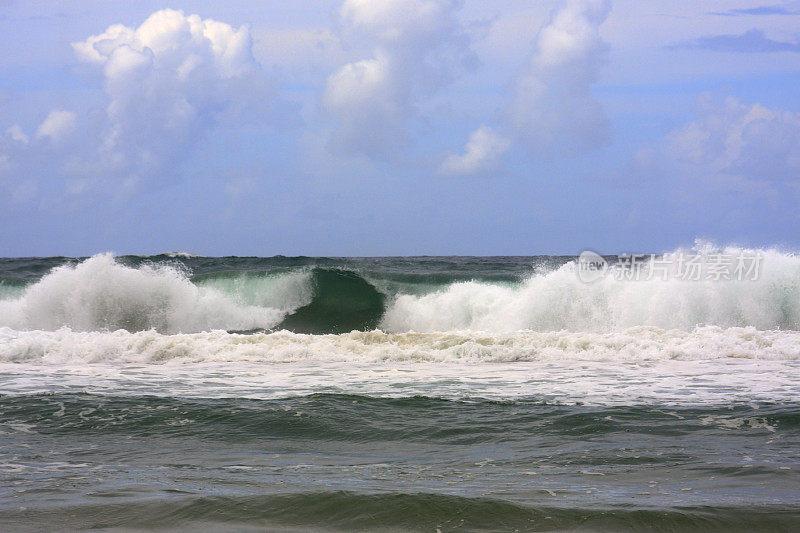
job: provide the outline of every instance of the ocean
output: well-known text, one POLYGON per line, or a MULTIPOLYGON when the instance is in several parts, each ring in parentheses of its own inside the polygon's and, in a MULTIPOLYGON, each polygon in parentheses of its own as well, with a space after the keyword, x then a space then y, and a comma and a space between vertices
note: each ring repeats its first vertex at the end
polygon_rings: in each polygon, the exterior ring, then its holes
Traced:
MULTIPOLYGON (((395 257, 389 258, 235 257, 213 258, 184 254, 0 259, 0 530, 5 531, 723 531, 798 531, 800 518, 800 257, 775 250, 750 250, 761 258, 759 274, 749 279, 606 276, 586 281, 576 257, 395 257)), ((733 256, 743 251, 730 248, 719 253, 733 256)), ((617 264, 619 256, 599 258, 617 264)))

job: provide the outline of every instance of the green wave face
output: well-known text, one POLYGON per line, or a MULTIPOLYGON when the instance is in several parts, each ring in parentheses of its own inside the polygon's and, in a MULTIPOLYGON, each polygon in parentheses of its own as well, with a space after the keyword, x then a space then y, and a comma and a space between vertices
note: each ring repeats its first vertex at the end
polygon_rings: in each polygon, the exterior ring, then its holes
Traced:
POLYGON ((376 288, 354 272, 335 269, 314 269, 312 280, 314 295, 312 301, 286 317, 276 329, 285 329, 296 333, 319 334, 336 334, 349 332, 355 330, 371 330, 377 327, 384 313, 385 297, 376 288))

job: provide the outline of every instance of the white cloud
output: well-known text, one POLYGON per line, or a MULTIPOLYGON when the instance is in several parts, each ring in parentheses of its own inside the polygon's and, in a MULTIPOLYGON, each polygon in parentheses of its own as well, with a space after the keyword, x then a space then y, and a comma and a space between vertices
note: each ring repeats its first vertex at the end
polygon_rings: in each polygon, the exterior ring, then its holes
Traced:
MULTIPOLYGON (((59 142, 72 133, 76 129, 77 116, 75 112, 64 110, 52 110, 37 130, 37 137, 42 138, 46 137, 55 142, 59 142)), ((12 135, 15 140, 20 140, 20 135, 16 138, 12 135)), ((21 138, 26 138, 23 133, 21 138)), ((21 133, 21 130, 15 133, 21 133)))
POLYGON ((134 174, 149 175, 171 161, 179 159, 216 121, 218 115, 236 100, 253 97, 238 81, 259 69, 252 55, 252 40, 247 27, 236 29, 227 24, 174 10, 166 9, 154 13, 136 29, 117 24, 111 26, 103 33, 73 44, 76 54, 85 61, 102 67, 109 102, 106 108, 107 122, 100 149, 101 163, 105 168, 134 174))
POLYGON ((24 145, 29 143, 29 137, 27 136, 19 125, 14 125, 6 129, 6 135, 13 141, 24 145))
POLYGON ((55 109, 44 120, 30 139, 18 125, 10 126, 0 138, 0 153, 5 160, 2 179, 11 191, 16 184, 20 186, 15 197, 19 202, 29 201, 37 194, 49 194, 60 199, 97 192, 120 200, 128 197, 142 182, 172 179, 181 174, 180 164, 192 153, 192 147, 216 127, 227 123, 268 125, 277 119, 286 121, 296 108, 286 105, 277 98, 272 84, 252 55, 252 41, 248 27, 235 28, 227 24, 167 9, 153 13, 138 27, 112 25, 104 32, 72 45, 77 57, 101 71, 106 99, 100 109, 83 109, 78 112, 55 109), (36 186, 39 179, 53 179, 48 187, 36 186), (80 143, 75 133, 79 128, 80 143))
POLYGON ((323 99, 324 107, 338 120, 338 127, 333 140, 335 145, 348 151, 368 153, 376 153, 401 140, 404 134, 405 120, 408 110, 407 94, 404 88, 398 86, 391 64, 392 59, 387 54, 378 52, 375 58, 347 64, 328 79, 323 99))
POLYGON ((350 42, 367 43, 372 49, 371 57, 346 64, 328 78, 323 97, 323 106, 336 123, 336 129, 332 137, 333 144, 344 151, 370 154, 385 153, 404 140, 408 121, 416 116, 415 104, 451 80, 454 72, 470 60, 469 43, 455 15, 460 3, 454 0, 346 0, 339 12, 350 42))
POLYGON ((511 144, 509 140, 501 136, 487 126, 482 126, 470 135, 463 154, 453 154, 447 157, 440 167, 440 173, 449 176, 469 176, 487 172, 495 169, 501 156, 508 150, 511 144))
POLYGON ((601 38, 599 28, 610 12, 610 2, 606 0, 569 0, 562 9, 555 12, 550 22, 539 33, 534 54, 524 73, 516 80, 514 100, 508 112, 508 119, 520 136, 535 149, 564 148, 596 145, 606 139, 608 121, 600 103, 592 96, 591 89, 596 81, 608 47, 601 38))
POLYGON ((341 17, 353 30, 362 31, 380 41, 385 45, 406 48, 416 46, 438 45, 446 33, 457 30, 457 23, 454 17, 454 10, 459 7, 457 2, 449 0, 346 0, 341 9, 341 17))
POLYGON ((125 69, 125 63, 113 65, 115 52, 126 47, 134 51, 147 54, 158 60, 161 66, 187 71, 186 64, 191 63, 198 67, 206 63, 221 77, 230 77, 242 75, 252 68, 254 63, 251 52, 252 42, 249 31, 245 26, 235 29, 228 24, 209 19, 204 20, 198 15, 185 15, 180 11, 165 9, 154 13, 137 28, 133 29, 119 24, 112 25, 104 33, 88 37, 85 41, 72 44, 76 54, 83 60, 101 65, 112 63, 112 69, 120 68, 125 69))
POLYGON ((522 6, 504 3, 468 4, 467 9, 473 11, 477 9, 488 11, 471 14, 477 22, 473 26, 473 31, 476 35, 474 48, 485 64, 495 72, 500 71, 504 74, 517 71, 529 60, 538 34, 544 24, 548 22, 553 7, 551 2, 527 2, 522 6))
POLYGON ((748 104, 732 97, 725 98, 722 102, 716 101, 712 95, 705 95, 699 100, 697 120, 673 131, 667 136, 662 156, 681 166, 685 173, 700 179, 726 176, 755 181, 800 181, 800 113, 777 109, 771 109, 757 103, 748 104))
POLYGON ((129 42, 133 39, 134 32, 129 28, 120 24, 114 24, 107 29, 104 33, 97 35, 88 37, 85 41, 71 44, 77 56, 84 61, 94 63, 101 65, 105 63, 112 50, 122 44, 129 42))
POLYGON ((797 224, 796 204, 800 190, 800 113, 749 102, 717 94, 703 94, 695 108, 695 117, 637 152, 629 165, 617 172, 614 181, 636 194, 640 205, 633 208, 658 213, 658 220, 669 220, 693 233, 702 228, 705 235, 711 236, 718 232, 732 232, 742 236, 770 221, 777 232, 797 224))
MULTIPOLYGON (((473 132, 462 154, 450 154, 440 166, 440 173, 447 175, 471 175, 483 173, 498 167, 502 156, 513 143, 521 143, 534 152, 574 150, 578 148, 595 146, 607 139, 608 121, 600 103, 591 95, 591 89, 596 81, 608 47, 600 37, 599 28, 610 12, 610 2, 606 0, 569 0, 552 14, 549 22, 540 29, 532 45, 531 57, 520 73, 514 77, 511 97, 507 99, 504 121, 493 128, 482 126, 473 132)), ((493 26, 493 39, 498 40, 497 29, 493 26)))

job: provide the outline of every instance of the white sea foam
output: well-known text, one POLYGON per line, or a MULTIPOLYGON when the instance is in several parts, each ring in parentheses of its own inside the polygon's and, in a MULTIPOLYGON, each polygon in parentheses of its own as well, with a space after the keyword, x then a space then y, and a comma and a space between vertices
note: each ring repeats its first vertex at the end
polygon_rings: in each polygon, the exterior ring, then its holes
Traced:
POLYGON ((611 333, 522 331, 506 334, 493 334, 462 331, 439 333, 386 333, 379 331, 355 332, 339 335, 305 335, 285 332, 245 335, 217 331, 189 334, 165 335, 152 330, 132 333, 122 330, 111 332, 79 332, 65 328, 55 331, 20 331, 0 327, 0 361, 40 364, 75 364, 98 363, 148 364, 226 362, 286 363, 300 361, 378 363, 386 362, 449 363, 586 361, 647 364, 654 361, 700 361, 730 359, 765 361, 800 361, 800 331, 759 331, 752 327, 724 329, 716 326, 706 326, 689 331, 639 327, 611 333))
POLYGON ((172 258, 182 258, 186 259, 202 257, 200 255, 184 252, 176 251, 178 252, 166 252, 162 254, 172 258))
POLYGON ((134 331, 154 329, 163 333, 193 332, 217 329, 245 329, 269 328, 279 323, 286 314, 310 299, 309 274, 300 272, 283 276, 262 277, 250 282, 244 279, 218 280, 217 283, 227 284, 227 292, 211 283, 196 285, 190 282, 186 272, 173 265, 149 265, 133 268, 120 264, 108 253, 89 258, 80 264, 57 267, 37 282, 29 286, 16 298, 0 301, 0 325, 22 330, 54 330, 65 327, 81 331, 90 331, 123 329, 134 331), (246 291, 237 293, 237 282, 246 291))
POLYGON ((36 364, 0 363, 0 394, 25 394, 59 392, 213 398, 281 398, 319 393, 338 393, 393 397, 425 396, 458 399, 486 398, 506 401, 524 398, 561 404, 616 405, 656 404, 661 405, 730 405, 734 403, 783 402, 797 403, 799 394, 796 377, 800 367, 800 361, 740 359, 692 360, 660 360, 647 363, 561 360, 502 362, 448 362, 426 363, 407 361, 368 362, 351 359, 347 361, 323 360, 302 360, 277 364, 266 364, 262 361, 206 362, 167 361, 162 364, 81 363, 77 364, 36 364))
MULTIPOLYGON (((380 328, 393 333, 467 331, 497 334, 529 330, 542 332, 559 331, 610 333, 641 326, 693 331, 696 326, 713 325, 725 328, 751 326, 758 330, 800 330, 800 257, 775 251, 759 251, 762 258, 758 279, 750 281, 697 281, 671 280, 627 281, 610 276, 589 284, 579 281, 573 262, 551 271, 538 273, 515 285, 485 283, 474 281, 453 283, 428 294, 390 294, 380 328)), ((155 330, 164 333, 192 333, 219 329, 232 330, 269 329, 278 325, 287 314, 311 301, 314 292, 311 270, 300 270, 279 274, 207 278, 194 284, 176 265, 145 265, 135 269, 121 264, 108 254, 101 254, 76 265, 60 266, 30 286, 0 292, 0 325, 19 330, 56 330, 66 326, 74 331, 155 330)), ((724 252, 734 254, 742 250, 729 249, 724 252)))
POLYGON ((0 394, 65 391, 183 396, 272 398, 326 392, 395 396, 482 397, 497 399, 535 398, 559 403, 614 404, 728 404, 732 402, 796 402, 800 394, 796 377, 800 367, 800 259, 776 252, 765 252, 759 280, 743 282, 620 281, 610 278, 588 285, 579 281, 571 265, 530 277, 516 286, 457 282, 428 295, 402 294, 389 299, 381 330, 333 335, 302 335, 285 331, 247 335, 229 333, 223 330, 270 328, 313 297, 312 273, 304 270, 272 276, 213 277, 193 283, 179 267, 165 265, 123 266, 110 255, 97 255, 77 265, 60 267, 30 286, 7 293, 0 305, 0 394))
MULTIPOLYGON (((723 327, 752 326, 758 329, 800 329, 800 257, 775 251, 757 251, 762 257, 758 278, 754 280, 732 281, 695 281, 678 279, 624 280, 609 275, 593 283, 583 283, 576 274, 574 262, 556 270, 532 276, 517 286, 512 287, 476 282, 455 283, 436 292, 422 296, 403 294, 396 296, 383 318, 382 329, 388 331, 439 331, 466 330, 509 332, 521 330, 554 331, 560 330, 605 332, 617 331, 636 326, 653 326, 661 328, 691 330, 698 325, 715 325, 723 327)), ((732 255, 748 251, 728 248, 725 252, 732 255)))

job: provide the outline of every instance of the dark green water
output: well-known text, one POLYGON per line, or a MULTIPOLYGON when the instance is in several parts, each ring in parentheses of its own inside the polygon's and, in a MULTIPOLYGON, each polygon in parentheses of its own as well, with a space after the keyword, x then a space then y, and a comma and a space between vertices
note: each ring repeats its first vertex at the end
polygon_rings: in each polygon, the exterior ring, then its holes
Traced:
POLYGON ((279 400, 194 399, 58 394, 38 394, 0 398, 0 424, 3 434, 0 523, 4 530, 41 530, 54 523, 63 528, 222 529, 415 530, 683 530, 794 530, 800 523, 800 476, 800 405, 773 405, 688 408, 559 406, 530 402, 445 401, 428 398, 387 399, 341 395, 319 395, 279 400))

